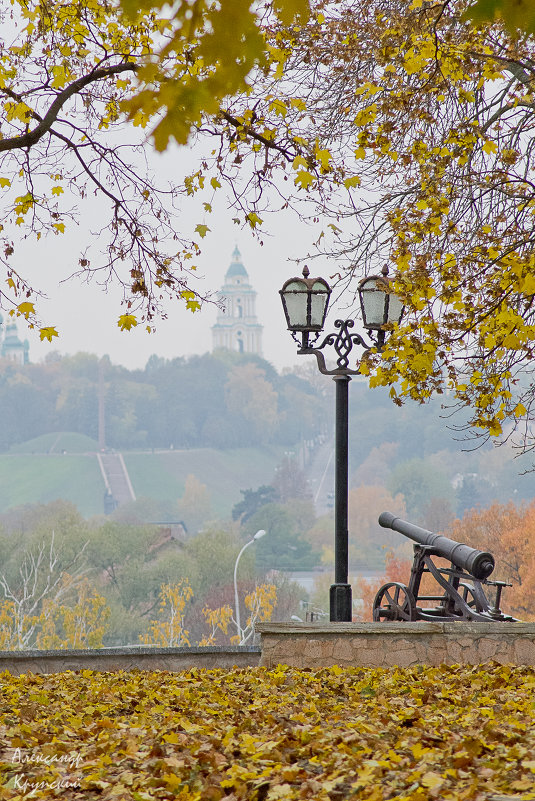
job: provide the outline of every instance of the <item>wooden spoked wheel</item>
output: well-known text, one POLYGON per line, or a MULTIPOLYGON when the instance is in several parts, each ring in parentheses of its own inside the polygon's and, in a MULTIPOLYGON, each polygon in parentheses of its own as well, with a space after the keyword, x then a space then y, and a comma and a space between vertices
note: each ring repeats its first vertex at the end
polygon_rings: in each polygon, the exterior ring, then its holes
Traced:
POLYGON ((483 611, 479 602, 475 594, 474 589, 470 584, 460 583, 459 586, 459 593, 469 608, 479 612, 483 611))
POLYGON ((409 621, 416 620, 416 605, 414 597, 409 588, 402 584, 397 582, 392 582, 383 586, 378 592, 375 598, 373 606, 373 619, 375 622, 398 621, 409 621))

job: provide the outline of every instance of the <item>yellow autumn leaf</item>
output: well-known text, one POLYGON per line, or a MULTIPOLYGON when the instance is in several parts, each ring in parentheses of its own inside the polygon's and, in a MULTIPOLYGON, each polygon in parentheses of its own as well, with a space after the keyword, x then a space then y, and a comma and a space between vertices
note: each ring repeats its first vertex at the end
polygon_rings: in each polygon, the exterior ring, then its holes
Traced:
POLYGON ((484 152, 488 154, 497 152, 498 147, 496 143, 495 142, 491 140, 487 140, 484 144, 482 148, 484 152))
POLYGON ((136 316, 131 314, 122 314, 118 319, 117 324, 121 331, 128 330, 128 331, 137 326, 138 322, 136 316))
POLYGON ((28 320, 30 316, 35 314, 35 308, 33 303, 29 302, 23 302, 17 306, 17 313, 24 316, 28 320))
POLYGON ((195 229, 196 232, 203 238, 208 234, 206 233, 210 231, 210 229, 207 225, 203 224, 198 224, 195 229))
POLYGON ((257 226, 262 224, 262 220, 255 212, 251 212, 246 215, 246 220, 254 230, 257 226))
POLYGON ((49 326, 47 327, 43 327, 39 329, 40 336, 41 342, 45 339, 52 343, 53 338, 59 336, 59 335, 55 327, 49 326))
POLYGON ((444 784, 444 778, 439 774, 435 772, 429 771, 422 776, 421 780, 421 784, 425 787, 432 789, 436 789, 440 787, 444 784))
POLYGON ((300 170, 297 174, 294 180, 295 185, 299 186, 306 190, 314 183, 315 177, 310 171, 306 170, 300 170))

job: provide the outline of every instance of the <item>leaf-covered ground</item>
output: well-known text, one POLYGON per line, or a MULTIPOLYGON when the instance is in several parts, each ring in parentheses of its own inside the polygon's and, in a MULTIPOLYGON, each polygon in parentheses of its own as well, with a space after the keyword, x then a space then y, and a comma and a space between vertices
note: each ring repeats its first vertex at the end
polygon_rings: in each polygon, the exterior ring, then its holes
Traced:
POLYGON ((482 801, 495 794, 535 800, 535 669, 492 665, 480 667, 453 667, 397 669, 328 669, 305 671, 282 666, 275 669, 195 670, 179 673, 141 671, 109 673, 87 671, 49 675, 0 676, 1 800, 33 797, 75 799, 179 799, 183 801, 306 799, 337 801, 344 799, 475 799, 482 801))

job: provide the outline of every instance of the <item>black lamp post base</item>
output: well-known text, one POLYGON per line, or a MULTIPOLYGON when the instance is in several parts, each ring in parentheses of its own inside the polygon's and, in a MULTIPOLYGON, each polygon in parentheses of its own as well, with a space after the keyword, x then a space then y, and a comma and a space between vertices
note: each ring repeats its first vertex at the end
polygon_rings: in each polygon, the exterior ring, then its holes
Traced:
POLYGON ((330 588, 330 622, 352 622, 352 590, 350 584, 333 584, 330 588))

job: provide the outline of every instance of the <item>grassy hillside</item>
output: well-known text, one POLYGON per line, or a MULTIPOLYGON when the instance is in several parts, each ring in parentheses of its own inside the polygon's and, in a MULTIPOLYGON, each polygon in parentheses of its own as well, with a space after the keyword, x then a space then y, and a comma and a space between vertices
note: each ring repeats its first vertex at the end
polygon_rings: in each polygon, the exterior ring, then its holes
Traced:
POLYGON ((160 500, 177 500, 183 495, 185 482, 188 475, 192 474, 207 486, 210 496, 212 512, 216 517, 224 517, 229 515, 232 508, 241 498, 240 489, 256 488, 262 484, 268 484, 272 479, 277 465, 282 457, 282 449, 275 448, 251 449, 221 451, 210 449, 199 449, 158 452, 154 454, 124 453, 125 462, 137 497, 148 497, 160 500))
MULTIPOLYGON (((282 457, 282 450, 269 448, 220 451, 209 449, 183 450, 149 453, 124 453, 125 462, 137 497, 174 502, 182 496, 187 475, 193 474, 206 485, 210 494, 212 515, 219 517, 228 517, 234 504, 241 499, 240 489, 255 488, 272 480, 276 466, 282 457)), ((96 456, 90 452, 74 454, 67 446, 82 448, 91 440, 84 438, 85 442, 70 440, 71 434, 59 439, 57 434, 21 445, 18 453, 0 454, 0 513, 16 506, 33 503, 46 503, 60 498, 73 502, 85 517, 103 513, 104 485, 96 456), (56 441, 61 447, 60 454, 56 452, 56 441), (53 453, 47 453, 46 449, 53 447, 53 453)))
POLYGON ((60 498, 73 502, 84 516, 102 513, 103 507, 104 484, 96 457, 87 455, 1 454, 0 459, 0 511, 5 511, 10 508, 31 503, 47 503, 60 498))

